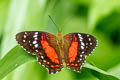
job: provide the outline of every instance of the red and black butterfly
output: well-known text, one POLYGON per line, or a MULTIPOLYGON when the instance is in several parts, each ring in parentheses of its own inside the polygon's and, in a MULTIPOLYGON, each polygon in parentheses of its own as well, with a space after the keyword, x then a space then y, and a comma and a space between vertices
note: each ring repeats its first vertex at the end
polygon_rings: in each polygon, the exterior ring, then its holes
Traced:
POLYGON ((87 57, 95 48, 97 44, 97 42, 96 38, 91 35, 83 33, 72 33, 66 34, 66 35, 62 37, 61 32, 58 32, 56 37, 52 34, 47 32, 37 31, 24 31, 26 32, 21 32, 16 35, 16 39, 17 41, 25 50, 34 55, 36 55, 36 57, 38 61, 41 65, 43 65, 48 69, 49 73, 55 73, 61 71, 61 69, 65 66, 70 69, 77 72, 80 72, 81 68, 84 63, 86 59, 86 55, 87 57))

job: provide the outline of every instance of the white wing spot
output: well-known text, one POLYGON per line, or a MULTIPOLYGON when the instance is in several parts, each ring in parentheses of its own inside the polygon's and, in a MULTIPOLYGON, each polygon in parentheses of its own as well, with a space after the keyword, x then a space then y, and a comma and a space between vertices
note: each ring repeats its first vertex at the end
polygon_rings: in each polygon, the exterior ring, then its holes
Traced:
POLYGON ((41 56, 42 59, 45 59, 43 58, 45 57, 41 56))
POLYGON ((88 45, 88 43, 85 44, 88 45))
POLYGON ((81 71, 76 71, 79 72, 81 71))
POLYGON ((33 41, 33 44, 36 44, 37 42, 38 41, 33 41))
POLYGON ((82 55, 84 52, 85 51, 82 51, 82 55))
POLYGON ((81 46, 81 49, 84 49, 84 46, 81 46))
POLYGON ((30 44, 30 39, 29 42, 30 44))
POLYGON ((83 38, 82 39, 81 34, 78 34, 78 36, 80 40, 81 42, 83 38))
POLYGON ((69 63, 66 64, 69 65, 69 63))
POLYGON ((38 52, 40 51, 36 50, 34 51, 38 52))
POLYGON ((28 53, 30 53, 29 51, 28 53))
POLYGON ((46 62, 46 60, 43 60, 43 62, 46 62))
MULTIPOLYGON (((38 63, 41 64, 41 62, 38 63)), ((46 69, 47 69, 47 68, 46 67, 46 69)))
POLYGON ((89 35, 86 36, 89 37, 89 35))
POLYGON ((92 43, 89 44, 92 45, 92 43))
POLYGON ((34 48, 38 48, 38 44, 33 45, 36 47, 34 48))
POLYGON ((86 46, 85 45, 82 41, 81 44, 82 46, 86 46))
POLYGON ((38 38, 33 38, 36 40, 38 40, 38 38))
POLYGON ((98 43, 98 40, 95 41, 98 43))
POLYGON ((81 63, 84 64, 86 63, 81 63))
POLYGON ((79 56, 82 57, 82 55, 79 56))
POLYGON ((89 38, 89 41, 91 41, 91 38, 89 38))
POLYGON ((24 38, 26 38, 26 35, 24 35, 24 38))
POLYGON ((82 40, 84 38, 80 37, 78 37, 82 40))
POLYGON ((96 40, 97 44, 96 42, 96 46, 98 46, 98 40, 96 40))
POLYGON ((81 61, 82 61, 81 57, 80 60, 81 61))
POLYGON ((36 34, 38 34, 38 32, 33 33, 36 34))
POLYGON ((32 46, 32 44, 29 45, 32 46))
POLYGON ((83 62, 86 63, 86 61, 83 62))
POLYGON ((26 51, 25 47, 24 50, 26 51))
POLYGON ((78 34, 79 37, 81 37, 81 34, 78 34))
POLYGON ((27 32, 24 33, 27 34, 27 32))
POLYGON ((34 34, 36 35, 33 36, 34 38, 38 36, 39 35, 34 34))
POLYGON ((22 41, 25 42, 25 40, 22 41))
POLYGON ((52 71, 51 74, 54 74, 52 71))

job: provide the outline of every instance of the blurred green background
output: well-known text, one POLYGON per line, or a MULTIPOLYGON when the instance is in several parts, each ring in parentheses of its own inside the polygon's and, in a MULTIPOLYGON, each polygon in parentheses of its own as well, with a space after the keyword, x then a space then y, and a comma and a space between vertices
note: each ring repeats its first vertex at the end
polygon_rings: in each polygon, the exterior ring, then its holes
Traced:
MULTIPOLYGON (((56 28, 47 15, 51 15, 54 20, 59 27, 60 29, 64 23, 65 24, 68 19, 70 18, 70 19, 63 29, 62 34, 64 35, 71 32, 77 32, 88 33, 94 35, 98 40, 98 46, 95 50, 92 55, 87 57, 87 62, 92 65, 112 74, 116 76, 120 79, 120 0, 0 0, 0 58, 4 57, 7 52, 17 45, 15 38, 15 35, 19 32, 28 30, 37 30, 44 31, 52 33, 56 36, 57 30, 56 28)), ((49 75, 47 70, 36 62, 29 62, 19 67, 13 71, 2 80, 112 80, 114 79, 110 78, 104 76, 99 73, 98 73, 86 68, 82 68, 82 72, 81 73, 77 73, 69 70, 65 68, 60 72, 54 75, 49 75)))

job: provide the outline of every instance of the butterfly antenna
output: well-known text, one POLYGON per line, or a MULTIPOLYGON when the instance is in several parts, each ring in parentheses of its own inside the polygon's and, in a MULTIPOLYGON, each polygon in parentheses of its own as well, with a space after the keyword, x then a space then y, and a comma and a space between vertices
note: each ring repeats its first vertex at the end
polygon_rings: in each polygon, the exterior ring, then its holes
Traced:
POLYGON ((57 25, 50 15, 48 15, 49 17, 56 27, 58 31, 59 33, 60 31, 57 25))
POLYGON ((74 15, 72 16, 66 20, 67 21, 63 24, 61 29, 60 32, 62 32, 62 31, 65 26, 71 19, 74 15))

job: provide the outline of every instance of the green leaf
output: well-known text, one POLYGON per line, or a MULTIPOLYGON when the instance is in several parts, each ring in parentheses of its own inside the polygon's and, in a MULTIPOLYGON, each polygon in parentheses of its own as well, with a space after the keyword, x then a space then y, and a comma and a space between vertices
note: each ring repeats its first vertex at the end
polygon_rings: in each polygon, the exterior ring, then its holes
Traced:
POLYGON ((86 68, 93 70, 91 73, 93 73, 93 75, 94 75, 100 79, 101 80, 101 79, 104 80, 102 79, 107 80, 105 79, 110 80, 120 80, 117 76, 110 73, 104 71, 98 68, 87 63, 83 66, 86 68))
POLYGON ((10 72, 14 70, 21 65, 29 61, 36 61, 36 58, 35 57, 30 55, 31 54, 27 54, 27 52, 23 50, 20 46, 17 46, 11 50, 7 53, 8 54, 4 56, 0 61, 0 80, 4 77, 10 72))
POLYGON ((107 71, 110 72, 112 74, 113 74, 120 78, 120 64, 117 65, 107 71))
MULTIPOLYGON (((0 61, 0 79, 4 78, 7 74, 14 70, 21 65, 29 61, 32 61, 30 62, 35 61, 36 61, 36 60, 35 56, 33 56, 30 54, 29 54, 25 51, 19 46, 17 46, 11 50, 7 53, 8 54, 4 56, 0 61)), ((100 75, 100 78, 104 76, 104 78, 117 80, 120 79, 115 76, 100 69, 89 64, 84 65, 84 67, 93 71, 90 73, 93 73, 94 70, 96 74, 92 74, 94 75, 99 78, 100 75)))
POLYGON ((103 18, 111 13, 112 11, 117 10, 119 11, 120 5, 120 0, 113 0, 115 1, 111 0, 98 0, 100 1, 96 0, 92 0, 94 1, 91 1, 91 5, 89 9, 90 9, 89 12, 88 21, 89 27, 90 29, 94 28, 100 19, 103 18))

